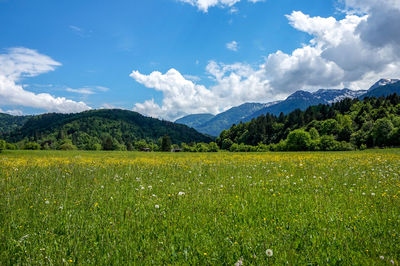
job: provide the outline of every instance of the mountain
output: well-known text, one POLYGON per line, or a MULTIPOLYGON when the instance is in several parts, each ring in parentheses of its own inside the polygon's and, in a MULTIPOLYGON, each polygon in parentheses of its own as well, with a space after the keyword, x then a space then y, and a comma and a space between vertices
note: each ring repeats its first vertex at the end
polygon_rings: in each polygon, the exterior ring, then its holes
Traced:
POLYGON ((205 113, 206 114, 194 114, 186 116, 176 120, 175 123, 183 124, 193 128, 195 128, 205 123, 215 117, 213 114, 209 114, 205 113))
POLYGON ((170 122, 147 117, 135 112, 125 110, 113 109, 103 109, 101 110, 93 110, 72 114, 65 114, 53 113, 33 116, 26 121, 23 125, 12 132, 7 134, 3 134, 3 137, 10 142, 17 142, 25 139, 30 140, 34 140, 40 143, 47 142, 51 143, 59 142, 64 139, 69 139, 79 148, 90 143, 100 143, 108 136, 117 143, 127 145, 137 140, 144 139, 156 141, 164 135, 168 135, 173 143, 206 142, 213 141, 210 137, 206 136, 187 126, 170 122))
POLYGON ((1 113, 0 114, 0 134, 3 133, 9 133, 17 129, 18 128, 22 127, 31 116, 15 116, 7 114, 1 113))
POLYGON ((400 81, 399 79, 381 79, 372 86, 371 87, 368 91, 370 91, 374 90, 379 87, 384 87, 382 86, 390 85, 396 83, 400 81))
POLYGON ((217 115, 208 121, 198 126, 194 127, 199 132, 213 136, 218 136, 222 130, 230 128, 233 124, 238 123, 244 118, 260 109, 262 109, 269 104, 251 103, 246 103, 239 106, 230 109, 217 115))
POLYGON ((329 104, 340 101, 346 98, 354 99, 366 93, 366 91, 353 91, 348 89, 336 90, 331 90, 321 89, 312 93, 304 91, 297 91, 291 95, 285 100, 261 109, 242 120, 246 122, 261 115, 268 113, 278 115, 282 112, 282 113, 287 114, 297 109, 304 110, 310 106, 321 104, 329 104))
POLYGON ((400 96, 400 80, 396 80, 392 79, 393 80, 382 79, 371 87, 365 94, 361 95, 360 99, 361 98, 370 97, 378 97, 390 95, 395 93, 400 96))

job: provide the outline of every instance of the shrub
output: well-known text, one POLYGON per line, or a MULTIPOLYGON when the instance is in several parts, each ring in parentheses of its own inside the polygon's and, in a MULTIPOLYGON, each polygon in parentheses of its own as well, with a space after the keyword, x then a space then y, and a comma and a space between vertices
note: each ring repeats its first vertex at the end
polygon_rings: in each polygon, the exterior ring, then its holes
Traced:
POLYGON ((71 143, 66 142, 66 143, 63 144, 59 146, 59 149, 62 150, 76 150, 77 148, 76 146, 71 143))
POLYGON ((303 130, 300 129, 290 132, 287 138, 287 146, 288 150, 293 151, 304 151, 309 150, 311 141, 311 137, 309 133, 303 130))
POLYGON ((0 152, 2 152, 2 150, 5 150, 7 146, 6 142, 4 140, 0 140, 0 152))
POLYGON ((17 146, 16 145, 11 143, 7 143, 6 145, 6 149, 9 150, 16 150, 17 148, 17 146))
POLYGON ((23 147, 24 150, 39 150, 41 149, 41 145, 35 142, 30 142, 26 143, 23 147))

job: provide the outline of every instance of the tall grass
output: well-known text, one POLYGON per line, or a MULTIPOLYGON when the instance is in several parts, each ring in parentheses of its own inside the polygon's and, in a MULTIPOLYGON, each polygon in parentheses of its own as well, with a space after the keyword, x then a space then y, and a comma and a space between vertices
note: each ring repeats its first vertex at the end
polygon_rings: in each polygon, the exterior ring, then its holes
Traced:
POLYGON ((27 152, 17 151, 0 154, 0 264, 115 264, 160 265, 167 264, 232 265, 241 260, 244 265, 283 264, 398 264, 400 259, 400 150, 377 150, 373 151, 338 153, 190 154, 174 154, 119 152, 27 152), (267 256, 266 249, 273 250, 273 256, 267 256))

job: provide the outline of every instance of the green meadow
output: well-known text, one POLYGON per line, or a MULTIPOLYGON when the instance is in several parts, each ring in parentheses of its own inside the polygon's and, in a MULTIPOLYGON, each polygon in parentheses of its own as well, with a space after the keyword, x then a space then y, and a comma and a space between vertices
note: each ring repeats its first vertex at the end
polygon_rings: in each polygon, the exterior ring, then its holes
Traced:
POLYGON ((189 265, 270 265, 274 264, 305 265, 340 265, 398 265, 400 260, 400 149, 352 152, 310 153, 168 153, 53 151, 6 151, 0 154, 0 264, 65 265, 71 264, 84 265, 189 265))

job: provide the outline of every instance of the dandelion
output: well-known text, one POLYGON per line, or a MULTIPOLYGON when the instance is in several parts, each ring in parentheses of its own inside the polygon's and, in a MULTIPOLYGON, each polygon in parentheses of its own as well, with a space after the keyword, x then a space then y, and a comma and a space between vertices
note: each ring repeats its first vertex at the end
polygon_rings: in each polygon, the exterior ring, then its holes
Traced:
POLYGON ((205 256, 209 255, 205 252, 202 254, 205 256))
POLYGON ((273 255, 273 251, 271 249, 267 249, 266 251, 266 255, 269 257, 272 257, 273 255))

